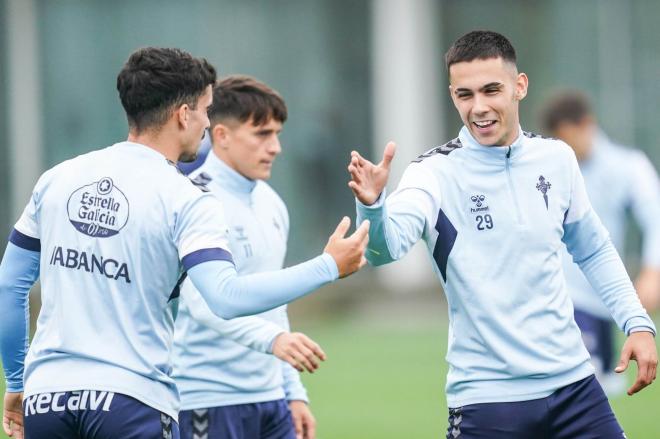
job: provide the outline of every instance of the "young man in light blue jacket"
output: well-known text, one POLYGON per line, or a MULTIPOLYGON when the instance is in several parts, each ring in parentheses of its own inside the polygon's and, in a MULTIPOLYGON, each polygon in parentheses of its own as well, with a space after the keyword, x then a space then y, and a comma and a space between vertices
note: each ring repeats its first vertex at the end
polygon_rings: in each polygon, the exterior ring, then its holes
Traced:
POLYGON ((367 256, 374 266, 398 260, 420 239, 424 239, 447 298, 450 323, 447 358, 449 365, 446 388, 449 415, 448 438, 550 438, 579 437, 620 438, 625 437, 598 382, 574 320, 571 300, 566 290, 560 253, 564 243, 627 337, 617 371, 623 371, 631 358, 638 362, 638 376, 628 394, 639 391, 655 379, 657 356, 654 340, 655 327, 641 305, 619 257, 588 200, 574 153, 566 144, 521 131, 519 123, 519 103, 527 93, 528 77, 517 70, 515 50, 505 36, 489 31, 473 31, 458 39, 446 54, 451 96, 464 124, 457 138, 424 154, 408 166, 395 192, 386 198, 384 192, 395 145, 387 144, 382 162, 376 166, 353 151, 348 169, 352 177, 349 185, 357 198, 358 221, 372 220, 367 256))
MULTIPOLYGON (((271 354, 275 353, 292 364, 312 370, 316 367, 314 352, 322 354, 318 347, 302 334, 291 334, 285 305, 257 316, 226 320, 211 314, 192 282, 185 282, 182 287, 182 298, 175 330, 175 365, 174 374, 181 396, 180 428, 183 439, 203 438, 250 439, 315 439, 315 420, 308 406, 308 398, 297 371, 271 354), (297 337, 298 346, 283 349, 278 346, 290 336, 297 337)), ((280 95, 265 84, 249 77, 236 75, 225 78, 214 87, 214 101, 209 110, 210 126, 208 139, 212 142, 212 148, 203 164, 190 175, 194 182, 204 186, 222 202, 228 231, 229 245, 239 274, 246 275, 281 269, 285 258, 289 228, 288 211, 283 201, 266 182, 270 177, 273 163, 281 151, 279 135, 287 118, 287 107, 280 95)))

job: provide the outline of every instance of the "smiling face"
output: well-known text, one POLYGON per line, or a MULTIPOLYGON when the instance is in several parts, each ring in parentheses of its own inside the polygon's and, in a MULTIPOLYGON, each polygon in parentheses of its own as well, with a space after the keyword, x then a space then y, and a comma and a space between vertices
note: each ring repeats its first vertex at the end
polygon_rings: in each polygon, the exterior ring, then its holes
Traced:
POLYGON ((450 93, 454 104, 463 122, 477 142, 485 146, 500 146, 509 145, 514 142, 518 135, 519 125, 519 101, 523 99, 527 93, 528 79, 524 73, 518 73, 515 64, 499 58, 477 59, 467 62, 456 62, 449 67, 450 93))
POLYGON ((281 150, 279 135, 282 129, 282 122, 271 118, 261 125, 254 125, 252 117, 243 123, 233 120, 215 125, 212 130, 214 151, 225 163, 245 177, 252 180, 266 180, 270 178, 273 162, 281 150))

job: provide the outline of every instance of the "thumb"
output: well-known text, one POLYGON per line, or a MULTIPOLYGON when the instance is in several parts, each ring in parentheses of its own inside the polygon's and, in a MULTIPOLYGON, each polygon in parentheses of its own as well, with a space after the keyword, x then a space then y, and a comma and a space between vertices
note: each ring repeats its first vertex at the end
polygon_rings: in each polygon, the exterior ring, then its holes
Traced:
POLYGON ((617 373, 621 373, 627 369, 630 359, 630 354, 627 350, 623 350, 619 362, 614 370, 617 373))
POLYGON ((383 158, 380 164, 383 168, 389 169, 396 150, 396 145, 393 141, 389 141, 386 146, 383 154, 383 158))
POLYGON ((333 233, 331 237, 338 238, 343 238, 346 234, 350 227, 351 221, 349 217, 348 216, 344 216, 333 233))

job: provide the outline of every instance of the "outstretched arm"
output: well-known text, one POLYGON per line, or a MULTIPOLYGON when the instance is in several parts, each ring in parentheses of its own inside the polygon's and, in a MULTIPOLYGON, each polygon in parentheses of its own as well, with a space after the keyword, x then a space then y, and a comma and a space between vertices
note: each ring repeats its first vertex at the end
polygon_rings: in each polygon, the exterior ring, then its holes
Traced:
POLYGON ((376 165, 365 159, 358 153, 353 150, 348 168, 351 178, 348 184, 356 197, 357 223, 370 220, 369 242, 365 256, 371 265, 383 265, 402 258, 418 240, 422 237, 426 223, 436 217, 438 212, 435 200, 431 194, 434 180, 426 168, 417 164, 409 166, 402 178, 396 191, 385 199, 385 185, 389 176, 390 166, 395 153, 395 144, 390 141, 385 148, 382 160, 376 165))
POLYGON ((368 240, 369 222, 364 222, 350 237, 345 237, 351 222, 345 217, 331 236, 324 250, 324 254, 306 262, 282 270, 238 276, 233 263, 226 260, 209 260, 190 267, 186 267, 191 280, 214 314, 227 319, 264 312, 304 296, 339 277, 345 277, 358 270, 366 264, 364 253, 368 240))

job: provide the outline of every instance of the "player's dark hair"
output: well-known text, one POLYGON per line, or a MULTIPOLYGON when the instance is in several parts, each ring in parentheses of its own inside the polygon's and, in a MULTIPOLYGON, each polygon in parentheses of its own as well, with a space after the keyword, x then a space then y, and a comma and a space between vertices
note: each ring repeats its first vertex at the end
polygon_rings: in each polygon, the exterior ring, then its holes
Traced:
POLYGON ((586 94, 578 90, 562 90, 554 94, 541 109, 540 116, 540 122, 542 130, 548 135, 552 135, 562 123, 578 124, 584 120, 584 118, 591 115, 592 111, 589 99, 586 94))
POLYGON ((464 35, 454 42, 445 55, 445 61, 448 72, 451 65, 461 62, 468 62, 479 59, 501 58, 512 63, 516 64, 516 52, 509 40, 501 34, 492 31, 480 30, 475 30, 464 35))
POLYGON ((257 126, 267 123, 271 118, 283 124, 288 116, 286 104, 281 96, 274 90, 265 84, 251 77, 242 75, 232 75, 222 79, 215 85, 213 93, 213 102, 208 111, 211 127, 226 120, 236 120, 243 123, 251 119, 253 124, 257 126))
POLYGON ((204 58, 196 58, 184 51, 174 48, 163 48, 145 47, 133 52, 117 76, 117 89, 128 120, 129 127, 139 132, 147 128, 158 128, 166 122, 174 108, 187 103, 194 110, 199 97, 205 92, 207 86, 216 83, 216 72, 212 65, 204 58))

